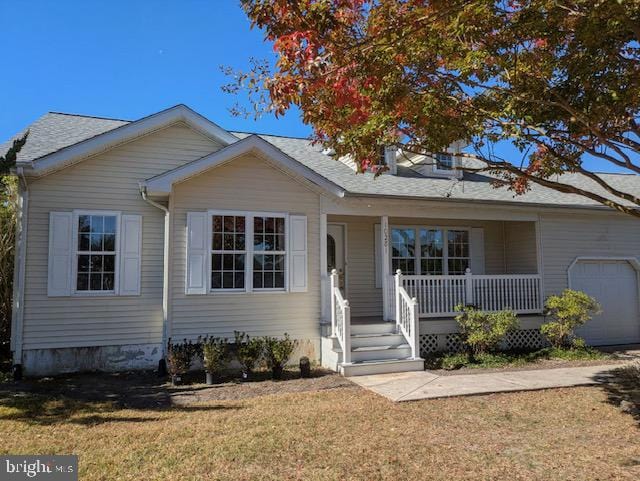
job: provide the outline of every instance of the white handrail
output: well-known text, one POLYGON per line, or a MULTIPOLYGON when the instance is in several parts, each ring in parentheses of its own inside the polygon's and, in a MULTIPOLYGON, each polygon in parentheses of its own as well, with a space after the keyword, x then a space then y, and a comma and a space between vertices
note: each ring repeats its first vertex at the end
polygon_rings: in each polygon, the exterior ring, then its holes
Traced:
POLYGON ((509 309, 518 314, 540 313, 543 309, 542 288, 542 277, 537 274, 476 275, 467 270, 465 275, 402 275, 402 284, 408 294, 418 300, 420 317, 444 317, 456 315, 455 306, 462 304, 472 304, 485 311, 496 311, 509 309))
POLYGON ((418 359, 420 355, 419 348, 419 313, 418 302, 415 297, 411 298, 403 286, 402 281, 403 276, 401 270, 397 270, 395 277, 395 317, 396 325, 407 341, 411 349, 413 358, 418 359))
POLYGON ((348 365, 351 361, 351 345, 350 308, 349 301, 344 299, 339 287, 339 277, 337 271, 333 269, 330 276, 331 296, 331 308, 332 336, 337 338, 342 349, 343 355, 343 363, 348 365))

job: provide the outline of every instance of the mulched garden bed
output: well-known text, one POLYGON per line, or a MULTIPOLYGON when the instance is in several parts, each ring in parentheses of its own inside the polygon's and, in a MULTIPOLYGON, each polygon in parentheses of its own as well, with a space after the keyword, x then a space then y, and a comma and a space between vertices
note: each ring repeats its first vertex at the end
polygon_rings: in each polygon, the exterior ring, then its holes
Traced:
POLYGON ((300 392, 314 392, 356 386, 338 374, 322 369, 314 369, 310 378, 302 379, 298 370, 285 371, 283 380, 275 381, 270 379, 270 372, 257 372, 251 381, 242 381, 236 378, 230 373, 216 385, 204 385, 204 372, 193 372, 188 374, 183 385, 173 386, 168 380, 151 371, 138 371, 115 373, 102 373, 98 372, 31 379, 26 379, 20 382, 8 382, 0 385, 0 399, 31 394, 71 399, 86 402, 109 402, 123 408, 166 408, 203 401, 228 400, 239 400, 271 395, 300 392))
POLYGON ((507 351, 494 354, 488 354, 478 359, 476 363, 470 363, 464 354, 436 353, 426 359, 426 370, 445 376, 467 374, 478 374, 483 373, 546 369, 600 365, 611 365, 622 364, 629 361, 629 356, 621 355, 617 353, 605 353, 592 348, 571 350, 556 350, 549 348, 529 352, 507 351))

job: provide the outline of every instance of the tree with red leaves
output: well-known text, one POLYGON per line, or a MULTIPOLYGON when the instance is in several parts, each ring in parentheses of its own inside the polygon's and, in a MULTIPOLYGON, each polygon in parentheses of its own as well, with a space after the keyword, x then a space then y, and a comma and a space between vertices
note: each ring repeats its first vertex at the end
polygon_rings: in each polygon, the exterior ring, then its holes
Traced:
POLYGON ((341 155, 351 155, 360 171, 369 170, 379 162, 379 145, 401 145, 403 152, 422 153, 442 152, 455 141, 468 141, 470 154, 484 162, 473 169, 487 171, 518 194, 526 192, 533 183, 563 192, 581 195, 625 213, 640 217, 639 193, 623 191, 608 178, 585 168, 585 158, 624 172, 640 174, 640 0, 471 0, 243 0, 242 5, 254 25, 264 30, 278 57, 273 69, 265 62, 255 62, 252 71, 236 75, 233 89, 248 88, 256 113, 268 111, 281 115, 294 105, 300 108, 304 122, 313 126, 315 140, 341 155), (566 171, 584 176, 590 188, 580 188, 562 180, 566 171), (494 147, 506 143, 516 146, 517 158, 501 158, 494 147))

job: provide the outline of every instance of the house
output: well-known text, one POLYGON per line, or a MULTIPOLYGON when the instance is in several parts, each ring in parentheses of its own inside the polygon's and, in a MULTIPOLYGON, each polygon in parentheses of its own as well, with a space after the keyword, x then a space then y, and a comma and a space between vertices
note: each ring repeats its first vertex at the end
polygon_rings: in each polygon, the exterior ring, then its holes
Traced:
MULTIPOLYGON (((640 343, 639 279, 640 263, 640 222, 585 199, 535 186, 522 197, 492 185, 491 177, 455 172, 460 145, 437 157, 408 157, 388 148, 384 154, 390 170, 376 178, 371 174, 356 174, 347 160, 337 159, 303 139, 230 132, 181 104, 133 122, 48 112, 29 127, 30 139, 19 156, 16 171, 20 180, 20 208, 11 347, 17 364, 28 374, 36 375, 92 369, 154 368, 165 355, 166 341, 208 335, 232 337, 235 329, 254 335, 289 335, 300 340, 300 353, 346 374, 423 369, 421 356, 431 351, 454 347, 458 342, 453 307, 460 302, 473 303, 487 310, 515 309, 523 327, 508 339, 509 346, 538 344, 544 297, 570 287, 583 290, 599 299, 604 311, 580 332, 592 345, 640 343)), ((640 192, 640 176, 601 174, 622 190, 640 192)), ((585 186, 589 181, 568 173, 563 180, 585 186)))

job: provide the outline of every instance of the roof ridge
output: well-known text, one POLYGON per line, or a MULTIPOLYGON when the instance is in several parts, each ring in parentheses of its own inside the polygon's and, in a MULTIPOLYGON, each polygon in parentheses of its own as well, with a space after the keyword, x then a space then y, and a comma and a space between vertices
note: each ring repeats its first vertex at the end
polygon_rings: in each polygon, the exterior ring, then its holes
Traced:
POLYGON ((289 139, 302 140, 311 141, 310 137, 289 136, 285 135, 275 134, 266 133, 250 131, 230 130, 230 132, 235 133, 245 134, 252 135, 265 136, 281 138, 289 139))
POLYGON ((65 112, 54 111, 50 111, 47 113, 52 114, 77 117, 89 118, 101 120, 108 120, 124 122, 133 122, 133 120, 110 117, 90 115, 73 113, 65 112))

